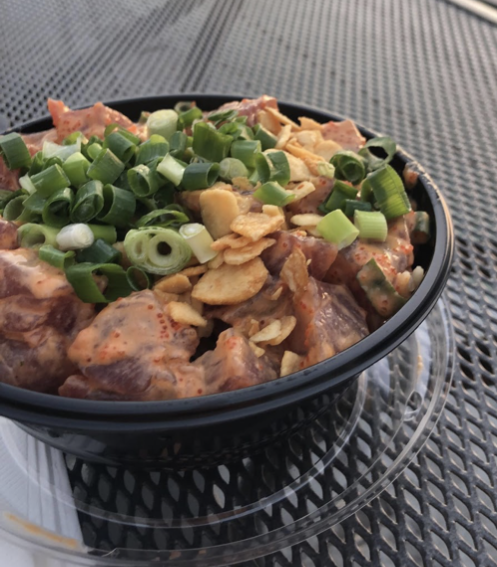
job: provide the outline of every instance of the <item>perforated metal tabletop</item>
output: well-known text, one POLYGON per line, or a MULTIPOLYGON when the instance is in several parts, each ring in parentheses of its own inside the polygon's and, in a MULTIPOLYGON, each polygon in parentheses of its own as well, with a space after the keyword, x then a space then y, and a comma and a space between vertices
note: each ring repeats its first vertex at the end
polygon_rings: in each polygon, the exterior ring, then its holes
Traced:
POLYGON ((345 116, 392 136, 428 170, 449 202, 456 233, 456 258, 446 292, 455 329, 457 358, 455 377, 444 412, 427 445, 404 473, 375 500, 339 526, 290 550, 256 562, 261 565, 329 566, 497 566, 497 186, 497 25, 456 4, 440 0, 227 0, 65 1, 0 0, 0 131, 45 113, 46 97, 62 98, 69 106, 134 96, 188 92, 238 93, 247 97, 267 93, 284 100, 314 105, 345 116))

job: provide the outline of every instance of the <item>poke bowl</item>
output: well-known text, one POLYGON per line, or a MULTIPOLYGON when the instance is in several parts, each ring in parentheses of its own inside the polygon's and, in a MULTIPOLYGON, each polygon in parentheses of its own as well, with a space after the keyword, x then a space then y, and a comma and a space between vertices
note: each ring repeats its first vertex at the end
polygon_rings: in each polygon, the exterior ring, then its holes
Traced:
MULTIPOLYGON (((194 251, 176 272, 162 272, 153 281, 155 292, 144 288, 142 263, 130 267, 135 287, 124 294, 119 278, 115 295, 101 300, 108 305, 89 314, 82 308, 75 317, 66 297, 56 298, 59 334, 72 333, 68 320, 80 324, 78 339, 71 338, 71 360, 63 382, 45 380, 42 367, 20 370, 24 383, 9 382, 8 356, 0 348, 0 414, 11 419, 40 440, 83 459, 114 465, 185 468, 214 465, 241 458, 310 424, 354 384, 360 373, 396 348, 421 324, 439 299, 450 271, 454 245, 451 219, 442 195, 422 167, 388 138, 322 110, 263 97, 231 104, 238 96, 184 94, 114 101, 106 105, 135 124, 151 125, 150 118, 175 107, 179 117, 197 108, 203 111, 193 122, 173 127, 185 135, 172 146, 177 151, 162 173, 173 182, 179 166, 186 172, 185 152, 195 138, 194 127, 201 122, 205 137, 222 127, 225 138, 250 127, 250 136, 237 139, 259 144, 238 144, 238 154, 231 150, 232 162, 208 158, 213 142, 208 138, 200 158, 192 154, 193 173, 181 202, 190 206, 172 208, 175 220, 186 211, 186 226, 199 227, 192 195, 207 191, 212 195, 236 190, 238 199, 251 199, 235 234, 220 230, 211 217, 225 218, 222 200, 204 206, 210 211, 201 218, 218 245, 218 254, 201 259, 203 251, 194 251), (97 364, 90 352, 109 350, 108 334, 117 332, 116 341, 127 338, 145 365, 154 357, 152 340, 137 323, 135 305, 154 312, 166 303, 173 327, 159 329, 159 338, 182 337, 178 349, 183 349, 192 325, 201 338, 197 352, 187 352, 188 369, 175 374, 174 389, 168 381, 149 381, 137 388, 144 367, 97 364), (403 182, 409 192, 395 200, 407 207, 403 212, 384 215, 378 206, 383 190, 373 191, 374 178, 382 174, 403 182), (410 228, 403 257, 412 257, 403 268, 393 267, 390 280, 379 258, 395 256, 385 243, 392 237, 404 246, 405 216, 412 208, 422 213, 410 228), (312 132, 319 130, 329 124, 334 136, 317 158, 307 155, 312 132), (360 225, 362 211, 382 216, 383 236, 368 233, 369 225, 360 225), (286 295, 296 311, 294 296, 305 291, 302 312, 278 311, 278 321, 269 298, 280 307, 286 295), (349 279, 351 249, 359 239, 373 245, 353 258, 365 258, 349 279), (321 182, 310 189, 301 178, 289 179, 301 162, 321 182), (233 241, 252 255, 253 244, 265 240, 266 249, 241 260, 233 241), (277 224, 257 236, 259 216, 277 224), (329 284, 337 291, 327 306, 307 297, 329 297, 329 284), (332 333, 322 319, 331 308, 336 317, 332 333), (128 309, 128 319, 109 323, 110 315, 128 309), (256 129, 253 116, 267 109, 266 122, 256 129), (310 243, 333 245, 333 252, 309 249, 310 243), (238 268, 249 265, 263 274, 241 274, 238 268), (277 160, 276 154, 290 154, 291 168, 277 160), (333 227, 343 221, 344 230, 337 237, 333 227), (195 301, 203 303, 207 311, 194 311, 195 301), (234 361, 229 348, 244 355, 234 361), (342 291, 349 280, 355 293, 342 291), (335 219, 330 229, 323 220, 328 217, 335 219), (202 365, 202 383, 194 378, 202 365), (262 307, 253 301, 265 294, 262 307), (319 203, 310 199, 320 189, 319 203), (338 188, 344 193, 337 206, 338 188), (344 212, 345 200, 353 209, 344 212), (178 297, 188 293, 188 303, 178 297), (210 328, 203 338, 200 328, 210 328), (187 285, 183 292, 173 285, 187 285), (239 112, 241 103, 250 110, 239 112), (336 123, 345 128, 335 132, 336 123)), ((73 275, 89 263, 88 256, 71 265, 74 253, 44 248, 44 260, 64 272, 81 301, 92 309, 117 270, 89 270, 84 287, 73 275)), ((51 117, 24 124, 15 131, 39 144, 38 133, 52 129, 51 117)), ((16 226, 34 225, 27 209, 13 203, 9 212, 16 226)), ((9 334, 16 303, 12 300, 2 326, 4 343, 14 340, 9 334)), ((37 226, 21 230, 27 243, 40 244, 37 226)), ((150 180, 143 176, 135 184, 145 206, 150 180)), ((51 108, 55 125, 64 130, 65 109, 51 108)), ((114 116, 107 121, 105 136, 123 133, 114 116)), ((144 244, 140 242, 121 251, 124 256, 141 255, 144 244)), ((22 204, 35 193, 27 179, 27 194, 17 201, 22 204)), ((141 218, 158 219, 157 205, 141 218)), ((109 150, 96 139, 92 141, 102 156, 109 150)), ((126 235, 147 231, 147 225, 135 226, 126 235)), ((46 214, 59 214, 64 207, 57 205, 46 214)), ((175 243, 169 242, 164 256, 170 256, 175 243)), ((113 215, 109 206, 99 216, 113 215)), ((72 124, 66 138, 79 129, 72 124)))

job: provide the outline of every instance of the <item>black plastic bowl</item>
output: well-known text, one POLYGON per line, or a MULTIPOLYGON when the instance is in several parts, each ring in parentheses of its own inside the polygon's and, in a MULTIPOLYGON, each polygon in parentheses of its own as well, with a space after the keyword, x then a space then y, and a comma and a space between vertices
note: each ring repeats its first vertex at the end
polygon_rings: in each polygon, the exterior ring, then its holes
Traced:
MULTIPOLYGON (((0 384, 0 414, 16 421, 29 433, 53 446, 91 461, 132 466, 183 468, 202 465, 209 466, 245 456, 313 421, 325 409, 335 402, 342 392, 353 384, 359 373, 386 355, 407 338, 427 316, 440 296, 448 277, 453 254, 453 230, 447 206, 432 180, 410 156, 399 149, 392 164, 400 173, 406 164, 420 175, 412 194, 420 209, 430 213, 432 234, 430 242, 416 250, 416 263, 425 268, 426 274, 419 288, 405 306, 379 329, 350 348, 319 364, 281 379, 236 391, 190 399, 150 402, 110 402, 73 399, 38 393, 0 384)), ((108 104, 136 121, 141 111, 172 107, 179 100, 194 99, 203 110, 211 110, 239 96, 182 95, 116 101, 108 104)), ((293 119, 304 115, 321 122, 341 119, 322 110, 280 102, 281 111, 293 119)), ((23 132, 35 132, 51 127, 51 120, 47 118, 27 123, 18 129, 23 132)), ((368 138, 378 135, 364 128, 359 129, 368 138)))

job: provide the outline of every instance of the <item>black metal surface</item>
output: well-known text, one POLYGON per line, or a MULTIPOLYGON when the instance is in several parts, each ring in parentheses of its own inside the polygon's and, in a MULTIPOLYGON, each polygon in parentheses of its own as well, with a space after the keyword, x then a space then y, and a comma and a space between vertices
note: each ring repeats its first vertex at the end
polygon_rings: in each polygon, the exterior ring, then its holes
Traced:
POLYGON ((497 363, 497 233, 495 225, 497 210, 495 151, 497 144, 497 27, 443 0, 361 0, 341 1, 255 0, 125 1, 64 3, 56 0, 18 2, 3 0, 0 7, 0 127, 14 125, 44 113, 45 96, 62 97, 70 106, 106 99, 184 91, 267 93, 283 98, 326 108, 388 133, 427 168, 448 199, 455 225, 457 257, 447 289, 456 332, 458 365, 454 385, 437 431, 409 469, 381 496, 337 529, 275 558, 273 565, 319 566, 346 565, 487 566, 497 564, 497 391, 495 382, 497 363))

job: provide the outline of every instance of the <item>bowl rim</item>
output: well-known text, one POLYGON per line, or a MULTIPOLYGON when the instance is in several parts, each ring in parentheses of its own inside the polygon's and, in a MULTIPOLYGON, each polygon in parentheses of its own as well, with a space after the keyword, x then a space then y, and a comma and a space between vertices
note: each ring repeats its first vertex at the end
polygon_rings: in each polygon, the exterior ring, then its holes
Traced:
MULTIPOLYGON (((194 427, 207 416, 222 424, 234 414, 238 417, 248 417, 294 401, 316 395, 326 390, 337 388, 386 355, 408 337, 426 317, 440 297, 449 275, 454 253, 454 234, 449 209, 440 191, 423 167, 398 145, 396 157, 419 174, 419 179, 434 210, 435 240, 431 262, 419 287, 406 304, 380 328, 347 349, 324 361, 296 373, 261 384, 233 391, 192 398, 157 401, 104 401, 68 398, 27 390, 0 382, 0 414, 20 421, 39 422, 46 425, 52 419, 57 422, 61 419, 86 429, 91 417, 92 429, 104 423, 107 429, 114 421, 116 428, 128 424, 135 430, 138 424, 145 428, 152 420, 156 426, 158 420, 169 426, 194 427)), ((170 105, 179 100, 195 100, 207 108, 243 98, 239 95, 188 93, 181 93, 119 99, 103 103, 115 109, 129 105, 136 106, 136 112, 161 105, 170 105)), ((282 113, 312 113, 322 121, 346 119, 319 107, 277 99, 282 113)), ((51 116, 46 116, 24 123, 8 131, 34 132, 51 125, 51 116)), ((360 132, 368 138, 381 135, 353 120, 360 132)))

